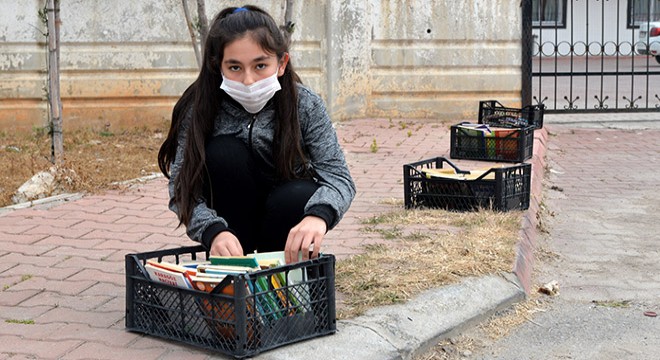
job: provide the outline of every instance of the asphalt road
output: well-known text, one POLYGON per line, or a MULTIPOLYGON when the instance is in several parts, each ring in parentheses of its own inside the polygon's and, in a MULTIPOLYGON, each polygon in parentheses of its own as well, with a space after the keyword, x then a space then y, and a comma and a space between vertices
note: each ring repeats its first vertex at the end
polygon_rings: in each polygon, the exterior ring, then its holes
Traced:
POLYGON ((511 330, 507 336, 493 342, 478 327, 467 331, 454 346, 447 347, 453 358, 486 359, 660 359, 660 317, 649 317, 647 312, 660 313, 660 197, 658 182, 660 175, 660 118, 658 114, 646 115, 637 121, 628 119, 590 120, 581 116, 547 121, 549 134, 544 200, 547 211, 543 218, 548 232, 540 241, 538 254, 546 254, 536 262, 536 282, 540 285, 554 280, 559 283, 559 294, 553 297, 541 296, 543 310, 531 314, 523 324, 511 330))

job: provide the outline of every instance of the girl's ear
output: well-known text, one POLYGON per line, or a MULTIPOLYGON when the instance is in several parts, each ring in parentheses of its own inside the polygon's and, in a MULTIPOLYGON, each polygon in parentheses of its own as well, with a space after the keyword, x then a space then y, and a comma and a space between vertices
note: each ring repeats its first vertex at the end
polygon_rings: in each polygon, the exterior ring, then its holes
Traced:
POLYGON ((282 57, 278 66, 278 77, 282 76, 283 75, 285 71, 290 58, 288 53, 285 52, 282 57))

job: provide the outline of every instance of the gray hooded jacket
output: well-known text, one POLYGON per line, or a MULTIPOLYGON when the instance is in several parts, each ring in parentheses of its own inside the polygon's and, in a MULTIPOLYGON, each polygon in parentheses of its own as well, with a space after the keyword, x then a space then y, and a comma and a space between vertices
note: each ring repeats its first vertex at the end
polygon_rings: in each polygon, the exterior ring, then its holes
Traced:
MULTIPOLYGON (((305 207, 305 214, 319 216, 325 220, 329 231, 338 223, 348 209, 355 195, 355 186, 347 166, 343 152, 339 145, 335 130, 321 98, 306 87, 299 85, 299 117, 303 147, 320 187, 312 196, 305 207)), ((254 154, 262 159, 274 171, 274 164, 272 151, 275 110, 271 102, 258 114, 250 114, 239 105, 230 101, 224 101, 215 122, 213 136, 224 135, 232 135, 244 141, 254 154)), ((199 199, 193 210, 190 222, 187 227, 187 235, 192 239, 202 243, 208 248, 212 239, 220 232, 232 227, 211 208, 207 206, 204 199, 199 199)), ((169 191, 170 195, 169 208, 179 215, 178 209, 173 200, 174 182, 181 168, 186 138, 190 117, 183 121, 179 134, 176 156, 170 167, 169 191)))

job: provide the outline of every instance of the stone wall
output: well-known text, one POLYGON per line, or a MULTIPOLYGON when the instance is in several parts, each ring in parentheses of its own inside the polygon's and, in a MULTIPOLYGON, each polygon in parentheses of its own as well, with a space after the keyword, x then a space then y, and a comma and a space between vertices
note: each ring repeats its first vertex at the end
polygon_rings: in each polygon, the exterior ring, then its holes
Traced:
MULTIPOLYGON (((419 117, 451 120, 475 118, 478 100, 493 98, 512 106, 519 104, 521 85, 521 19, 519 2, 504 0, 455 1, 451 0, 295 0, 293 16, 296 27, 292 59, 304 82, 324 96, 334 120, 364 117, 419 117)), ((172 106, 180 94, 195 79, 197 68, 184 18, 180 0, 64 0, 61 5, 61 83, 65 126, 94 125, 132 126, 158 124, 169 119, 172 106)), ((45 26, 37 16, 44 0, 0 0, 0 95, 0 128, 28 128, 47 123, 45 26)), ((284 1, 257 0, 251 2, 266 9, 279 21, 284 21, 284 1)), ((226 6, 235 6, 236 2, 207 0, 208 18, 226 6)))

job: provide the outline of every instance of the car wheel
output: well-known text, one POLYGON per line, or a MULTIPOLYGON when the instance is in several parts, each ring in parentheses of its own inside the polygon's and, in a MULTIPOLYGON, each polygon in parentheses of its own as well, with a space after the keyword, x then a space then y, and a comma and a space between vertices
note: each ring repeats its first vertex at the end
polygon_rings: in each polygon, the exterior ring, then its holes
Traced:
POLYGON ((656 61, 660 64, 660 55, 656 56, 655 57, 656 61))

